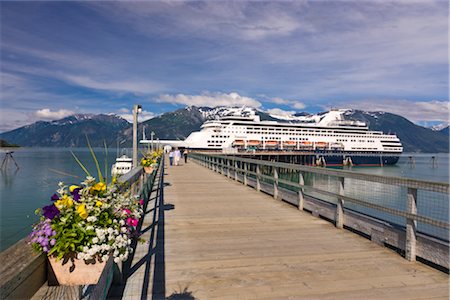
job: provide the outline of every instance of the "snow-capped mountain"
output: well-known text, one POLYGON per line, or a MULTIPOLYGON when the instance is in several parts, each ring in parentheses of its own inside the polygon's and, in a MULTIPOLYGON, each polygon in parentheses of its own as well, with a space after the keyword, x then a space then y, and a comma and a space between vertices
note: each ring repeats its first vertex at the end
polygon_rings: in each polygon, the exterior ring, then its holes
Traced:
MULTIPOLYGON (((448 127, 441 131, 435 131, 415 124, 400 116, 386 112, 369 112, 349 109, 344 111, 344 120, 336 120, 328 118, 332 115, 325 112, 314 114, 303 113, 283 114, 271 113, 248 107, 213 107, 215 108, 189 106, 175 111, 166 113, 139 124, 138 131, 140 138, 145 130, 147 138, 153 130, 155 139, 185 139, 191 132, 199 130, 204 121, 230 115, 251 116, 258 115, 261 120, 283 122, 331 122, 337 122, 365 124, 372 130, 395 133, 399 137, 403 144, 405 152, 449 152, 449 142, 448 127)), ((104 139, 111 146, 115 146, 118 138, 128 141, 121 146, 131 146, 132 134, 132 126, 126 120, 114 115, 76 115, 50 122, 38 122, 1 134, 0 137, 6 141, 24 146, 79 147, 86 145, 85 134, 89 136, 93 145, 102 146, 104 139)))
POLYGON ((440 123, 442 124, 435 125, 430 127, 430 129, 432 129, 434 131, 441 131, 446 128, 449 127, 450 124, 448 123, 440 123))
POLYGON ((104 140, 107 145, 115 145, 118 133, 126 128, 133 126, 120 116, 100 114, 99 115, 89 114, 76 114, 62 119, 48 122, 41 121, 0 134, 0 137, 5 140, 23 146, 58 147, 77 147, 86 146, 86 135, 88 135, 93 146, 103 146, 104 140))

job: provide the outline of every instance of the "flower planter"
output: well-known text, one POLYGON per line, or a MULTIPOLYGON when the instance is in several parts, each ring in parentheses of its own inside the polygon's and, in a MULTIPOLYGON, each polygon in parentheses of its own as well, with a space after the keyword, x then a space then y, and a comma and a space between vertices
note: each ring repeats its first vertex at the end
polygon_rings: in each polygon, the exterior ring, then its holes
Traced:
POLYGON ((84 285, 97 284, 106 266, 112 264, 112 256, 109 256, 109 259, 102 262, 96 261, 91 263, 87 263, 81 259, 73 258, 76 257, 64 258, 58 261, 53 257, 48 257, 49 262, 48 275, 48 285, 52 286, 55 285, 67 285, 71 286, 76 285, 84 285))
POLYGON ((150 174, 153 172, 153 168, 151 167, 144 167, 144 169, 145 173, 150 174))

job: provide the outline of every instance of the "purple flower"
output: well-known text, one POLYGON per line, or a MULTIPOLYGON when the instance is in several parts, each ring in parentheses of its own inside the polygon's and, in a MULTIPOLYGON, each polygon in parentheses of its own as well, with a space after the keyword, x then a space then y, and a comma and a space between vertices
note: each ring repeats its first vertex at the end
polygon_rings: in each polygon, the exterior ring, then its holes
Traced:
POLYGON ((75 188, 70 192, 73 196, 73 199, 78 202, 79 202, 80 197, 79 192, 81 188, 75 188))
POLYGON ((76 202, 80 202, 79 199, 80 201, 80 196, 78 192, 73 194, 73 198, 76 202))
POLYGON ((51 198, 52 201, 56 201, 59 200, 59 197, 56 193, 52 195, 51 198))
POLYGON ((51 220, 55 217, 59 215, 60 213, 59 209, 53 204, 52 205, 46 206, 43 207, 43 215, 47 218, 51 220))
POLYGON ((56 241, 56 239, 51 239, 50 241, 50 245, 53 246, 55 245, 56 241))

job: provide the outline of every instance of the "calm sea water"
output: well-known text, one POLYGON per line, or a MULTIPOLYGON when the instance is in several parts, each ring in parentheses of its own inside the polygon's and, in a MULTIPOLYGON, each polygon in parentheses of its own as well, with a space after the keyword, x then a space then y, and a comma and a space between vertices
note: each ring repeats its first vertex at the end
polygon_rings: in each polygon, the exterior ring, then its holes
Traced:
MULTIPOLYGON (((38 219, 34 213, 35 209, 49 204, 50 197, 58 187, 58 182, 62 181, 68 184, 76 184, 84 180, 85 174, 70 153, 70 149, 40 148, 22 148, 14 150, 13 156, 21 168, 17 171, 14 164, 10 163, 7 169, 0 172, 0 250, 4 250, 20 239, 24 237, 31 231, 31 227, 38 219)), ((406 177, 442 182, 449 182, 449 154, 435 154, 437 166, 433 167, 431 163, 431 154, 424 155, 412 154, 415 159, 415 167, 408 163, 408 154, 405 154, 395 166, 377 167, 354 167, 351 171, 383 175, 406 177)), ((116 149, 109 149, 106 157, 104 149, 94 149, 96 154, 100 161, 102 172, 105 173, 105 159, 108 173, 117 155, 116 149)), ((71 149, 95 177, 97 173, 94 162, 88 149, 71 149)), ((373 201, 382 201, 384 193, 372 185, 366 197, 376 199, 373 201)), ((439 202, 439 207, 432 208, 440 211, 444 210, 448 212, 448 198, 439 202)), ((121 150, 127 154, 131 157, 131 149, 121 150)), ((315 184, 323 184, 318 177, 315 184)), ((0 155, 1 161, 5 155, 3 151, 0 155)))
MULTIPOLYGON (((1 170, 0 176, 0 250, 4 250, 28 234, 31 230, 32 224, 38 221, 38 217, 34 213, 36 209, 49 204, 51 195, 58 189, 58 182, 62 181, 67 184, 77 184, 85 179, 86 175, 70 153, 71 149, 52 148, 22 148, 13 150, 13 157, 20 167, 17 171, 15 164, 10 161, 6 170, 1 170)), ((104 149, 94 149, 104 176, 105 172, 105 160, 108 175, 117 155, 116 149, 108 149, 107 155, 104 149)), ((94 177, 98 177, 94 161, 88 148, 72 149, 72 150, 94 177)), ((127 154, 131 157, 131 149, 122 149, 120 154, 127 154)), ((0 151, 0 159, 3 160, 5 153, 0 151)))

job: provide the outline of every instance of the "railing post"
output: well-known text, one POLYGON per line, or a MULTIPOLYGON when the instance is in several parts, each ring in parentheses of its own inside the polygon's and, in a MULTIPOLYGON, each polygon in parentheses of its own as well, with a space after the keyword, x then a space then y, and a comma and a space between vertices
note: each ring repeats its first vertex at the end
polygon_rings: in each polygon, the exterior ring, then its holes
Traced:
POLYGON ((218 158, 214 157, 213 164, 213 171, 216 172, 217 172, 217 159, 218 158))
POLYGON ((227 163, 227 177, 230 178, 231 177, 230 172, 230 164, 231 166, 230 161, 227 157, 226 161, 227 163))
MULTIPOLYGON (((335 226, 342 229, 344 224, 344 213, 343 209, 344 203, 343 199, 340 197, 338 197, 336 210, 335 221, 335 226)), ((344 195, 344 177, 340 177, 338 178, 339 186, 339 193, 340 195, 344 195)))
POLYGON ((304 178, 302 172, 299 172, 299 185, 301 186, 298 191, 298 208, 299 210, 303 210, 304 208, 304 197, 303 190, 305 190, 301 187, 304 186, 304 178))
POLYGON ((237 171, 238 167, 237 168, 238 163, 236 159, 234 162, 234 180, 237 181, 238 181, 238 169, 237 171))
POLYGON ((258 163, 256 166, 256 190, 259 192, 261 190, 260 177, 261 173, 260 169, 260 165, 258 163))
POLYGON ((243 183, 246 187, 248 183, 247 180, 247 163, 245 162, 243 162, 244 171, 243 178, 243 183))
POLYGON ((274 178, 273 187, 274 188, 273 195, 274 199, 278 199, 278 193, 279 195, 278 186, 278 168, 274 166, 273 169, 273 174, 274 178))
POLYGON ((221 165, 221 174, 224 175, 225 174, 224 171, 224 159, 222 158, 220 159, 221 165))
MULTIPOLYGON (((409 261, 416 261, 416 241, 417 235, 416 237, 417 221, 410 218, 406 218, 406 237, 405 254, 405 258, 409 261)), ((413 188, 408 188, 407 193, 408 193, 407 206, 407 212, 416 215, 417 213, 417 189, 413 188)))

